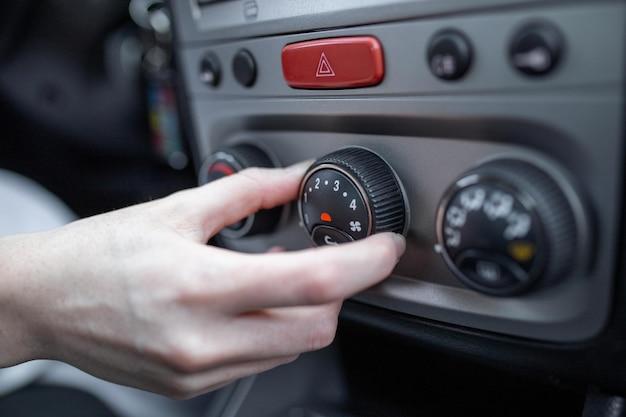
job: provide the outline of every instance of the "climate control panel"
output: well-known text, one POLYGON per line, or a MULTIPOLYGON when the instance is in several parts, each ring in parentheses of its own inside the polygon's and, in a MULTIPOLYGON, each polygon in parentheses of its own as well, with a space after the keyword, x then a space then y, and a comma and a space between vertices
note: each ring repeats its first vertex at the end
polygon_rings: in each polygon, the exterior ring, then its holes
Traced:
MULTIPOLYGON (((584 205, 566 194, 561 183, 533 163, 513 158, 495 158, 472 168, 459 176, 443 191, 432 220, 436 229, 434 249, 442 258, 447 268, 460 282, 474 291, 493 296, 518 296, 529 291, 554 285, 570 273, 576 263, 572 259, 586 243, 587 230, 581 230, 581 224, 587 225, 584 210, 576 213, 573 204, 579 208, 584 205)), ((346 146, 320 157, 309 167, 301 182, 297 201, 300 224, 315 246, 336 245, 362 239, 376 233, 393 232, 406 235, 410 227, 410 211, 409 200, 401 179, 389 163, 376 152, 361 146, 346 146)), ((265 151, 253 145, 239 144, 221 149, 208 157, 200 173, 200 182, 205 183, 233 174, 249 167, 273 167, 278 165, 265 151)), ((283 210, 279 208, 263 210, 224 229, 219 236, 233 240, 272 233, 277 229, 283 210)))
MULTIPOLYGON (((434 248, 442 257, 448 269, 466 286, 481 293, 497 296, 511 296, 556 283, 573 269, 571 258, 584 243, 587 232, 581 233, 570 199, 552 176, 529 162, 510 158, 497 158, 481 164, 460 175, 444 193, 436 211, 436 241, 434 248)), ((410 225, 409 200, 401 180, 391 166, 377 153, 364 147, 347 146, 318 158, 305 173, 299 189, 298 208, 301 226, 316 246, 336 245, 362 239, 379 232, 394 232, 406 235, 410 225)), ((209 182, 253 166, 264 167, 276 166, 271 158, 259 148, 248 144, 241 144, 222 149, 208 157, 201 171, 201 182, 209 182)), ((230 238, 242 238, 274 231, 281 217, 281 208, 261 211, 225 229, 221 235, 230 238)))
MULTIPOLYGON (((355 241, 386 230, 405 234, 408 248, 390 278, 355 297, 357 301, 380 308, 448 324, 538 340, 562 343, 592 339, 605 327, 611 312, 618 255, 623 187, 624 2, 516 2, 516 7, 492 0, 454 11, 448 3, 374 0, 381 7, 368 9, 367 13, 320 13, 262 23, 270 11, 283 10, 274 3, 258 15, 259 20, 229 30, 213 30, 189 14, 188 2, 172 2, 179 31, 178 50, 202 183, 249 166, 286 166, 316 157, 293 196, 298 202, 278 210, 261 212, 224 230, 218 243, 236 251, 260 253, 277 246, 290 250, 355 241), (251 160, 242 144, 267 157, 251 160)), ((199 18, 222 24, 223 15, 204 13, 199 18)), ((237 9, 239 2, 227 2, 218 7, 237 9)))

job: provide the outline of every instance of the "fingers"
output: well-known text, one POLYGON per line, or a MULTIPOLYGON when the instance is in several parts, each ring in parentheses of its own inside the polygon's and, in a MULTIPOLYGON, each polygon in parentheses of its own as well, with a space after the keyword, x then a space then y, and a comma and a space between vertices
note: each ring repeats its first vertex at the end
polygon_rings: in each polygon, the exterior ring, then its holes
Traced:
POLYGON ((342 303, 336 302, 327 305, 308 307, 294 307, 266 310, 240 316, 233 324, 235 340, 233 350, 240 359, 261 358, 267 358, 294 355, 317 350, 327 347, 332 343, 335 337, 338 322, 338 318, 342 303), (237 340, 236 335, 245 335, 245 340, 237 340))
POLYGON ((389 233, 376 235, 363 240, 334 247, 316 248, 297 252, 256 256, 250 265, 257 273, 254 282, 250 286, 251 292, 241 294, 246 296, 247 300, 240 300, 242 305, 249 303, 249 308, 260 308, 325 304, 335 301, 345 299, 378 283, 390 275, 405 249, 404 237, 389 233))
POLYGON ((279 253, 284 252, 287 250, 283 247, 279 246, 274 246, 270 248, 265 252, 268 253, 279 253))
POLYGON ((238 315, 209 332, 202 330, 211 324, 194 326, 178 335, 178 343, 168 346, 164 345, 148 350, 146 354, 175 372, 187 375, 195 374, 225 366, 246 362, 288 357, 315 350, 328 346, 334 340, 341 303, 338 302, 322 306, 270 309, 238 315))
POLYGON ((215 389, 239 378, 259 373, 294 360, 302 353, 323 348, 331 344, 335 336, 341 303, 334 303, 329 305, 309 307, 297 307, 269 310, 242 315, 236 318, 219 335, 221 353, 213 352, 211 346, 215 345, 215 334, 207 334, 201 349, 188 346, 180 346, 188 352, 179 351, 178 356, 182 360, 176 360, 176 356, 168 356, 168 360, 164 361, 165 369, 151 376, 157 381, 167 381, 172 383, 160 389, 167 395, 179 398, 188 398, 215 389))
POLYGON ((179 208, 177 216, 182 216, 183 222, 201 228, 204 232, 203 238, 207 239, 217 233, 222 229, 262 209, 270 208, 284 204, 296 198, 301 179, 310 163, 310 161, 283 168, 268 169, 262 168, 250 168, 200 187, 175 194, 171 198, 175 199, 179 208))
POLYGON ((169 382, 161 391, 170 397, 178 399, 188 399, 220 388, 239 379, 267 371, 278 366, 289 363, 297 359, 297 355, 288 356, 227 365, 214 369, 208 371, 185 375, 179 374, 168 378, 169 382))
POLYGON ((402 236, 390 233, 383 233, 355 242, 333 247, 316 248, 295 252, 254 255, 233 254, 225 258, 229 264, 224 269, 231 276, 229 294, 222 294, 234 310, 249 311, 266 308, 325 304, 347 298, 381 281, 390 275, 405 247, 405 242, 402 236))

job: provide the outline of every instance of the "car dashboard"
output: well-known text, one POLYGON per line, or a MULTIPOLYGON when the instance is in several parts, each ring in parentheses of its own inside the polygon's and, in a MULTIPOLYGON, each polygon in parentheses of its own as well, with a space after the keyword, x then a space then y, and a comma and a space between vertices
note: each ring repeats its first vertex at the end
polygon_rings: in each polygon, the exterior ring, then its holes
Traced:
MULTIPOLYGON (((365 0, 358 1, 252 0, 211 1, 171 1, 175 32, 175 51, 182 84, 181 95, 191 137, 199 185, 252 166, 287 166, 303 160, 315 161, 304 178, 297 203, 260 213, 222 231, 214 243, 241 252, 263 252, 274 246, 296 249, 355 240, 374 233, 389 231, 406 234, 407 250, 392 275, 381 284, 354 297, 344 307, 337 354, 345 359, 346 353, 382 344, 383 357, 363 356, 355 367, 376 368, 371 362, 389 360, 389 370, 378 374, 382 379, 411 377, 408 362, 424 350, 441 352, 465 363, 482 364, 552 382, 565 380, 607 391, 624 389, 625 334, 623 327, 625 294, 622 282, 625 27, 626 5, 623 1, 422 0, 365 0)), ((259 389, 250 381, 227 395, 243 409, 276 389, 281 392, 294 377, 287 368, 261 377, 276 380, 259 389)), ((327 353, 306 360, 297 374, 342 385, 341 376, 325 375, 318 368, 335 368, 327 353)), ((332 411, 313 411, 290 404, 290 415, 340 415, 332 411)), ((388 409, 376 415, 397 415, 388 409)))

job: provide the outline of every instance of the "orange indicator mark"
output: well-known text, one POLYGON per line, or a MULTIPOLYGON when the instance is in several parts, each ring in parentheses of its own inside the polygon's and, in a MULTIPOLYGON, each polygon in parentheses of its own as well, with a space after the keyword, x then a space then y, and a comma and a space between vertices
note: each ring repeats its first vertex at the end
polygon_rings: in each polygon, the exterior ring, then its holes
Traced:
POLYGON ((322 212, 320 217, 321 221, 327 222, 331 222, 332 220, 332 218, 330 214, 326 212, 322 212))

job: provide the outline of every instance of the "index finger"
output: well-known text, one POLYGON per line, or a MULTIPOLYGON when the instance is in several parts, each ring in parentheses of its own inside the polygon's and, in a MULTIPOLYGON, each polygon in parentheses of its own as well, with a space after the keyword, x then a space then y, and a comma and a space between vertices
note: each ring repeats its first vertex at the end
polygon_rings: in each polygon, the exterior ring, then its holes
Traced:
POLYGON ((237 279, 230 297, 234 307, 243 311, 265 308, 327 304, 347 298, 383 280, 390 275, 405 249, 405 241, 403 236, 392 233, 382 233, 358 241, 337 246, 316 248, 293 252, 256 255, 240 255, 235 258, 232 274, 237 279))
POLYGON ((307 168, 312 162, 307 161, 285 168, 250 168, 230 176, 225 177, 200 187, 179 193, 173 196, 186 208, 177 214, 184 217, 186 223, 190 222, 201 227, 205 233, 206 237, 211 237, 225 227, 234 223, 262 209, 272 208, 290 202, 296 198, 300 182, 307 168))

